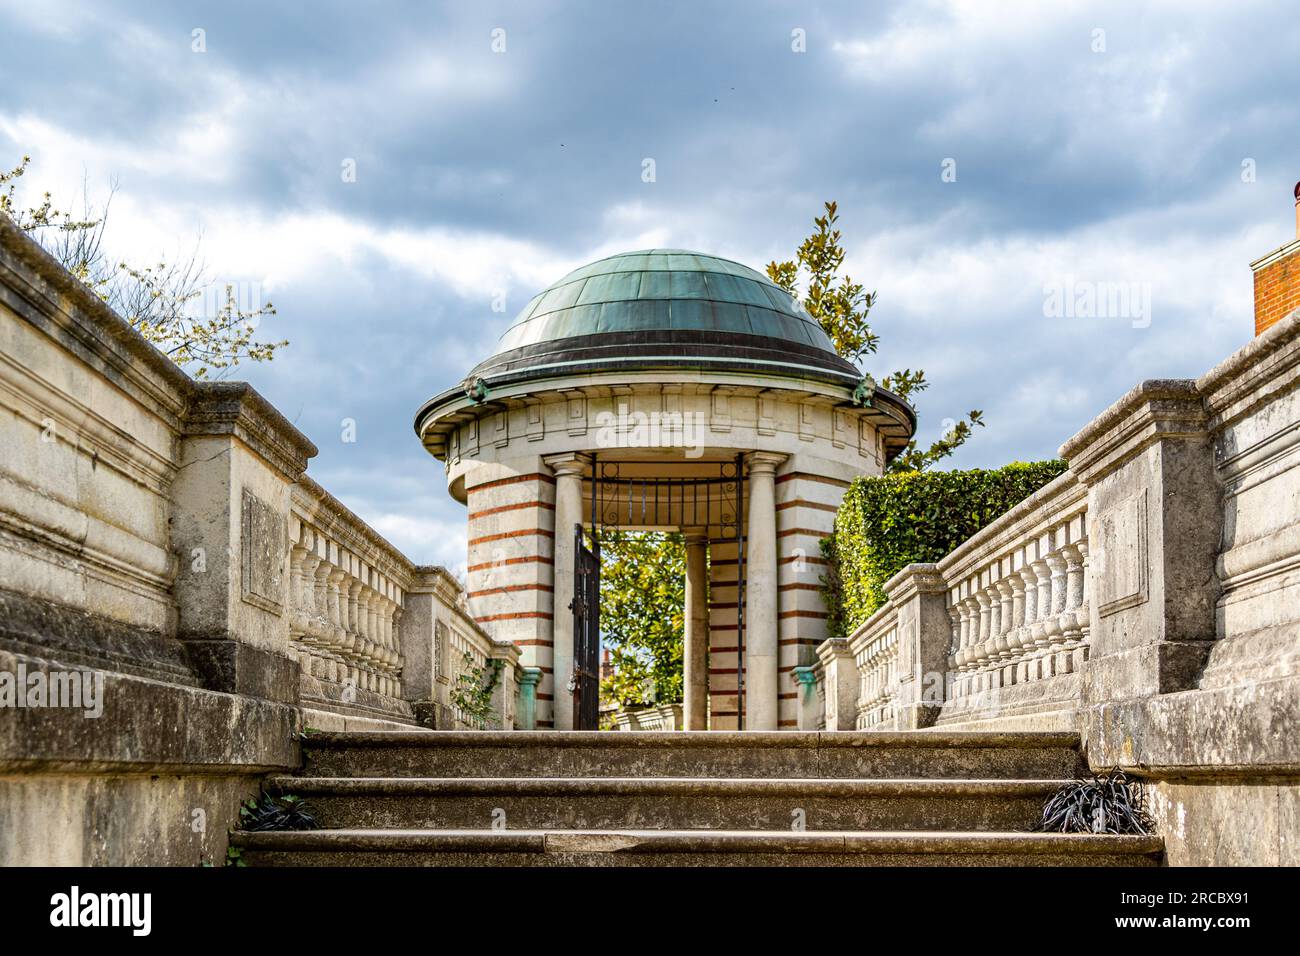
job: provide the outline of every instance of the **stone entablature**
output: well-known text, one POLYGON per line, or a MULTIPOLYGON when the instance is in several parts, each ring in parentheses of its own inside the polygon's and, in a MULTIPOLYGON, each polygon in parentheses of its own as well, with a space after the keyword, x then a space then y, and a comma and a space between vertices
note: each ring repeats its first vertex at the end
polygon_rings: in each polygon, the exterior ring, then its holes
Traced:
POLYGON ((908 411, 884 392, 872 407, 857 406, 843 390, 813 382, 712 373, 702 382, 701 376, 668 371, 621 376, 585 376, 504 388, 478 403, 468 397, 443 403, 435 416, 421 418, 417 428, 427 449, 447 465, 449 491, 460 501, 466 501, 466 475, 479 464, 602 449, 619 452, 671 448, 700 456, 761 449, 841 463, 834 475, 850 479, 866 470, 880 470, 889 455, 906 444, 912 428, 908 411))

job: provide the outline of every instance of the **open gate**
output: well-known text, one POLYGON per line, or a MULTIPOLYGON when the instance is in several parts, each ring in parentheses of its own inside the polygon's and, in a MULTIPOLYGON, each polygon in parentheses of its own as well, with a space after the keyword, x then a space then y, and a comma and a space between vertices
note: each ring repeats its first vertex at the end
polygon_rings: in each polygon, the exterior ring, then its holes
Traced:
POLYGON ((600 571, 599 540, 594 534, 588 549, 582 524, 575 526, 575 588, 572 602, 574 647, 573 698, 574 728, 578 730, 598 730, 599 712, 599 675, 600 653, 599 606, 600 571))
POLYGON ((737 726, 743 729, 745 622, 745 547, 744 522, 745 479, 743 455, 737 454, 734 460, 719 462, 717 475, 683 478, 624 477, 620 473, 620 461, 599 461, 591 454, 590 530, 586 533, 580 523, 574 527, 574 594, 569 606, 573 614, 574 668, 569 688, 573 695, 574 729, 598 730, 599 714, 600 622, 600 559, 599 528, 656 525, 711 528, 718 541, 735 541, 737 552, 737 615, 736 640, 737 726))

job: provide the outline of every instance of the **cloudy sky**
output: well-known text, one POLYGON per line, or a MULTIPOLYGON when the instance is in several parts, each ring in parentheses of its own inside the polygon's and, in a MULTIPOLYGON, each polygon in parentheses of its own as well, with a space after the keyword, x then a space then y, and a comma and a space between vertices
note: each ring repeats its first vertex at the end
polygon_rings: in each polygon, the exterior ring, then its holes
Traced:
POLYGON ((293 343, 272 365, 239 369, 321 447, 311 473, 416 560, 464 565, 463 510, 446 495, 441 466, 423 452, 410 427, 418 404, 464 376, 534 292, 586 261, 626 249, 671 245, 715 253, 755 266, 790 255, 825 199, 838 199, 851 274, 880 294, 872 316, 883 343, 871 371, 924 367, 933 386, 918 399, 923 440, 976 406, 990 422, 952 463, 965 468, 1043 457, 1140 378, 1199 375, 1252 335, 1250 261, 1293 238, 1291 188, 1300 175, 1300 22, 1284 3, 966 3, 622 2, 207 4, 0 2, 0 166, 33 156, 24 187, 73 199, 85 180, 93 197, 117 183, 108 237, 116 255, 143 263, 200 247, 213 279, 258 285, 279 311, 264 330, 293 343), (1135 294, 1118 308, 1064 310, 1053 303, 1121 285, 1135 294), (357 442, 341 441, 343 419, 357 422, 357 442), (655 182, 642 181, 644 160, 654 159, 655 182))

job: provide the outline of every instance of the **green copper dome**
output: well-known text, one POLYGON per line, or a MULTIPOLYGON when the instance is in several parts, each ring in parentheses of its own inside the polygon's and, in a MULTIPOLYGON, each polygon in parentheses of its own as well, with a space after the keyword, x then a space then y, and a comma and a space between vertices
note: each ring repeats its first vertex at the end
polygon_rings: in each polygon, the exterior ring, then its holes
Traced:
POLYGON ((615 255, 581 267, 532 298, 501 338, 498 350, 502 352, 544 341, 583 335, 638 331, 701 330, 755 335, 794 341, 833 353, 833 346, 822 328, 783 291, 755 270, 723 258, 681 250, 654 249, 615 255))
POLYGON ((835 354, 831 341, 817 323, 784 292, 756 270, 724 258, 681 250, 654 249, 615 255, 577 269, 532 298, 502 336, 496 353, 470 372, 469 380, 482 380, 485 386, 577 373, 619 370, 712 369, 804 377, 850 385, 862 377, 855 367, 835 354))
POLYGON ((868 380, 854 364, 837 355, 826 332, 786 293, 752 268, 716 256, 676 249, 653 249, 615 255, 578 268, 532 298, 502 335, 496 352, 473 368, 459 384, 427 400, 416 414, 415 429, 435 457, 446 455, 450 433, 478 407, 508 396, 535 394, 554 388, 571 389, 590 384, 690 377, 703 381, 840 395, 843 405, 857 407, 882 430, 888 453, 905 446, 915 428, 915 413, 905 402, 868 380))

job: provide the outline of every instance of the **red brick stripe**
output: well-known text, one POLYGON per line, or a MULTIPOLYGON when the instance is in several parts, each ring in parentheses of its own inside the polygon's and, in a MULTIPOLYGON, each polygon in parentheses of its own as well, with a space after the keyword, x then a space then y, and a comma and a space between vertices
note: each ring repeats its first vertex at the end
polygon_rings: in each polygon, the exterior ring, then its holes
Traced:
MULTIPOLYGON (((548 612, 517 612, 477 617, 476 620, 481 623, 502 620, 533 619, 542 619, 551 620, 554 616, 548 612)), ((514 641, 514 643, 518 644, 541 643, 542 642, 514 641)), ((548 641, 547 644, 552 643, 548 641)))
POLYGON ((541 537, 554 538, 554 532, 546 529, 520 529, 522 530, 501 533, 473 538, 468 541, 469 546, 495 541, 536 535, 541 537))
POLYGON ((467 566, 467 571, 472 572, 504 566, 531 563, 553 564, 553 558, 546 556, 536 555, 504 559, 498 562, 490 562, 467 566))
POLYGON ((825 620, 828 616, 826 612, 803 610, 791 610, 793 611, 780 612, 777 619, 800 618, 809 618, 825 620))
POLYGON ((470 521, 505 512, 534 508, 554 510, 556 506, 552 503, 539 501, 529 501, 515 504, 505 505, 478 511, 470 512, 467 517, 470 521))
POLYGON ((838 511, 839 506, 819 503, 803 499, 794 499, 789 501, 780 503, 775 506, 775 511, 779 512, 791 508, 805 508, 827 512, 834 513, 838 511))
POLYGON ((789 481, 799 479, 815 482, 833 485, 842 488, 848 488, 850 483, 843 480, 800 472, 792 472, 779 476, 775 480, 775 484, 780 484, 789 481))
POLYGON ((528 474, 499 479, 475 485, 466 489, 468 495, 476 492, 493 488, 531 481, 539 481, 554 484, 555 480, 553 476, 537 473, 528 474))
POLYGON ((468 592, 469 598, 475 598, 495 594, 508 593, 524 591, 536 591, 553 592, 553 586, 546 584, 520 584, 490 588, 468 592))

